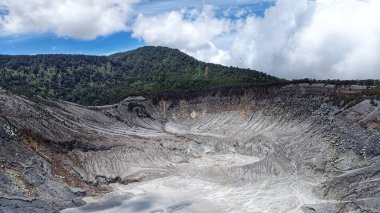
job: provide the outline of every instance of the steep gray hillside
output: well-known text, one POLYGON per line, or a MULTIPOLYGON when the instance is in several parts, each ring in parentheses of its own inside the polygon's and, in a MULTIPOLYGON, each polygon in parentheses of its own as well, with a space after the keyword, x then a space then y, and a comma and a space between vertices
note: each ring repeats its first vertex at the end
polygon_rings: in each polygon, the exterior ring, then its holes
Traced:
POLYGON ((356 91, 327 85, 290 85, 281 88, 255 89, 223 94, 217 92, 206 94, 189 99, 148 100, 142 97, 129 98, 116 105, 96 107, 84 107, 72 103, 43 100, 29 100, 0 89, 0 212, 57 212, 66 208, 83 205, 81 198, 88 196, 85 200, 88 204, 77 209, 69 209, 64 212, 89 212, 93 209, 119 208, 121 212, 177 211, 182 212, 290 212, 380 212, 380 108, 368 100, 349 108, 340 109, 332 104, 331 100, 334 96, 356 91), (150 204, 141 206, 142 201, 150 204))

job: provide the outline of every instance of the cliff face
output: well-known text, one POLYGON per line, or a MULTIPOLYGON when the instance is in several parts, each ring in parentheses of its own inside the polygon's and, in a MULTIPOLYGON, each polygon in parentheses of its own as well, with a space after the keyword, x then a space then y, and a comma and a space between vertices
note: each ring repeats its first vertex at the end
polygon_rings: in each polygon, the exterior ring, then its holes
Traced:
MULTIPOLYGON (((302 85, 270 89, 263 91, 257 89, 223 94, 216 92, 188 99, 147 100, 141 97, 129 98, 116 105, 96 107, 85 107, 66 102, 43 100, 31 100, 13 95, 3 90, 0 91, 0 171, 0 210, 37 212, 56 211, 65 208, 83 204, 80 200, 83 196, 96 196, 112 191, 109 184, 116 183, 129 192, 139 189, 147 191, 156 185, 165 186, 165 190, 178 190, 178 184, 183 186, 185 191, 192 192, 200 199, 205 200, 221 211, 261 211, 265 212, 284 211, 326 212, 379 211, 380 131, 380 108, 366 100, 348 109, 339 109, 330 102, 332 95, 347 93, 353 90, 336 90, 332 87, 317 85, 302 85), (214 194, 221 191, 227 192, 219 197, 214 194), (210 187, 209 191, 201 191, 206 187, 210 187)), ((194 209, 201 207, 193 204, 194 209)))

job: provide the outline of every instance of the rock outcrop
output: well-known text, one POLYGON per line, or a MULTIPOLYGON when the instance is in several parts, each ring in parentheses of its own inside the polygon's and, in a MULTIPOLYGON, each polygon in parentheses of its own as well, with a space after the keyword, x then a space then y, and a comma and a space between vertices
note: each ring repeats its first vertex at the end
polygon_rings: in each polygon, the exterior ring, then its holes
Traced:
MULTIPOLYGON (((176 176, 191 178, 225 187, 252 187, 265 185, 272 192, 288 190, 294 193, 277 199, 262 207, 262 212, 273 212, 287 206, 283 211, 326 212, 380 212, 380 108, 366 100, 350 108, 338 109, 331 100, 350 91, 321 85, 302 85, 263 89, 252 89, 225 94, 214 92, 187 99, 177 98, 151 100, 140 97, 127 99, 119 104, 99 107, 86 107, 67 102, 37 99, 29 100, 0 89, 0 212, 55 212, 68 207, 83 205, 81 197, 103 194, 110 191, 108 185, 112 183, 129 184, 176 176)), ((262 196, 268 199, 264 187, 262 196)), ((222 211, 232 210, 225 207, 222 211)))

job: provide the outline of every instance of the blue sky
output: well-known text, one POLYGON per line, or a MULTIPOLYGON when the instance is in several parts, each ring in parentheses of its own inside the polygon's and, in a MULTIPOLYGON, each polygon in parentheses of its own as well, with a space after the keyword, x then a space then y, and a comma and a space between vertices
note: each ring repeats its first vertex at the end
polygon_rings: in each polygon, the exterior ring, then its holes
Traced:
POLYGON ((380 34, 380 0, 203 0, 41 0, 0 0, 0 54, 79 54, 106 55, 129 50, 146 45, 165 46, 178 49, 202 61, 258 70, 283 78, 356 79, 380 78, 380 34))
POLYGON ((229 10, 234 9, 232 10, 240 9, 244 8, 249 9, 259 15, 263 15, 263 11, 274 4, 274 0, 195 0, 189 1, 179 0, 146 0, 137 5, 136 9, 136 13, 143 13, 149 15, 154 15, 158 14, 172 10, 176 10, 184 8, 198 8, 204 5, 212 5, 218 8, 220 13, 224 10, 229 10))
POLYGON ((127 51, 139 47, 144 46, 144 42, 138 39, 132 38, 130 32, 117 32, 107 36, 102 36, 90 41, 68 38, 59 37, 51 33, 34 34, 26 35, 7 36, 0 38, 1 54, 10 54, 14 55, 23 54, 75 54, 104 55, 108 55, 117 52, 127 51))
MULTIPOLYGON (((102 36, 90 40, 86 40, 69 37, 65 37, 59 36, 51 32, 38 33, 38 32, 19 33, 11 35, 0 36, 0 54, 9 54, 13 55, 26 54, 79 54, 102 55, 108 55, 113 53, 126 51, 146 45, 142 39, 133 38, 130 30, 111 33, 110 35, 102 36)), ((263 16, 266 9, 274 5, 272 1, 243 1, 211 0, 194 0, 190 1, 164 0, 144 0, 134 6, 131 20, 125 22, 132 22, 135 16, 139 14, 143 14, 148 16, 152 16, 175 10, 188 9, 200 9, 205 5, 213 5, 218 16, 226 16, 231 19, 236 19, 235 14, 240 10, 244 9, 250 11, 243 15, 250 15, 254 14, 258 16, 263 16)), ((0 7, 0 14, 6 14, 6 8, 0 7)))

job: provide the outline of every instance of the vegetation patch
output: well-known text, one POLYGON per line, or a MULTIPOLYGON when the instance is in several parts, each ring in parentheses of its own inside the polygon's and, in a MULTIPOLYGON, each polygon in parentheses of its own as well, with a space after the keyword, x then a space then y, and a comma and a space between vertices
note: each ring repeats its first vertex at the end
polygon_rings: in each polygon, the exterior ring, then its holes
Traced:
POLYGON ((191 94, 214 87, 226 86, 230 87, 246 85, 271 83, 279 81, 278 78, 256 71, 201 62, 177 50, 163 47, 144 47, 131 51, 107 56, 61 55, 10 56, 0 54, 0 86, 19 95, 49 97, 87 105, 100 105, 117 103, 129 96, 143 95, 147 97, 162 93, 184 93, 191 94))

